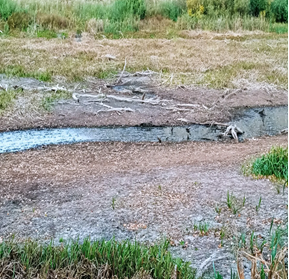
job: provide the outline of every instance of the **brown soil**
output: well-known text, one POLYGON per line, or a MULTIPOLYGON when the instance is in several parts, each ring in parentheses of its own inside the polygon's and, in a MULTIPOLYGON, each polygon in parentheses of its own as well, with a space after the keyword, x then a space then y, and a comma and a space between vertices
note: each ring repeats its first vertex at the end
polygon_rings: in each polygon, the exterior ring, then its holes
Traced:
MULTIPOLYGON (((0 237, 7 237, 14 233, 20 238, 27 237, 46 239, 53 237, 57 240, 61 237, 66 239, 79 237, 81 240, 89 235, 92 239, 109 238, 138 240, 144 242, 155 242, 166 236, 177 246, 171 249, 175 256, 179 256, 191 262, 193 267, 198 267, 213 254, 213 259, 204 270, 210 268, 215 257, 216 269, 229 278, 231 266, 235 270, 232 236, 239 236, 243 232, 249 235, 254 230, 262 238, 268 236, 271 218, 275 218, 276 223, 283 225, 287 219, 287 188, 284 195, 277 193, 278 186, 267 180, 254 180, 243 175, 240 170, 241 164, 261 153, 268 151, 273 144, 287 146, 287 134, 273 137, 265 137, 237 144, 223 143, 203 143, 161 144, 91 143, 62 146, 55 146, 23 152, 0 155, 0 166, 1 172, 0 187, 0 237), (225 204, 227 191, 234 194, 239 202, 246 196, 245 206, 235 216, 225 204), (208 223, 210 228, 208 235, 202 236, 194 228, 194 224, 208 223), (227 235, 221 248, 220 231, 223 226, 227 235), (261 196, 262 202, 260 210, 256 212, 255 208, 261 196), (215 206, 222 208, 221 213, 217 215, 215 206), (181 241, 185 241, 185 248, 179 245, 181 241)), ((249 265, 244 272, 249 275, 249 265)))

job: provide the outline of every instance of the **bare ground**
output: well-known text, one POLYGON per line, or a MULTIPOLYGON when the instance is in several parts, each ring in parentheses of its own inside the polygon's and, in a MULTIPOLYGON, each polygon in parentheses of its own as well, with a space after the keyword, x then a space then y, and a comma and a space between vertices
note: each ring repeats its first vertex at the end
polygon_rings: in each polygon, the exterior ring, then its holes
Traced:
MULTIPOLYGON (((287 134, 250 140, 238 144, 226 143, 195 142, 178 144, 88 143, 63 146, 53 146, 22 152, 0 155, 0 239, 15 234, 20 238, 31 237, 41 239, 97 238, 136 239, 143 242, 156 242, 165 236, 171 240, 173 254, 191 262, 201 274, 215 262, 216 269, 225 277, 230 277, 230 267, 234 268, 234 238, 244 232, 248 235, 254 230, 262 238, 267 237, 272 217, 276 226, 287 224, 287 188, 284 195, 277 193, 278 186, 267 180, 255 180, 242 174, 240 165, 261 153, 266 152, 274 145, 288 146, 287 134), (246 204, 235 216, 225 204, 227 191, 232 192, 240 203, 246 196, 246 204), (209 235, 202 236, 193 226, 200 223, 209 223, 209 235), (221 247, 220 232, 222 228, 225 232, 225 241, 221 247), (255 210, 261 196, 262 202, 260 211, 255 210), (221 209, 220 215, 215 211, 216 206, 221 209), (184 246, 179 245, 184 240, 184 246)), ((95 40, 91 36, 85 37, 80 44, 71 39, 65 41, 37 39, 5 39, 0 42, 0 61, 5 71, 20 64, 26 72, 55 73, 54 84, 44 83, 29 78, 13 79, 0 76, 0 86, 16 86, 24 88, 12 105, 0 114, 0 131, 44 127, 126 125, 175 125, 187 123, 228 122, 237 108, 288 105, 287 81, 288 41, 284 36, 269 39, 264 34, 256 37, 252 34, 241 36, 207 33, 196 34, 191 32, 176 40, 132 40, 95 40), (53 94, 52 88, 57 84, 79 94, 112 94, 119 97, 160 100, 160 104, 129 103, 109 100, 104 103, 115 108, 128 107, 135 112, 97 112, 104 107, 90 97, 80 97, 78 102, 71 98, 64 100, 55 100, 53 108, 49 113, 43 109, 43 100, 53 94), (151 79, 133 80, 122 93, 106 87, 103 80, 91 77, 80 83, 70 83, 60 75, 69 79, 122 70, 125 57, 128 57, 128 71, 144 70, 148 67, 159 73, 151 79), (145 98, 142 93, 131 90, 131 85, 147 92, 145 98), (105 54, 115 55, 117 60, 108 61, 105 54), (208 89, 209 85, 220 89, 208 89), (189 103, 195 107, 182 106, 189 103)), ((250 276, 250 266, 245 264, 246 277, 250 276)))
MULTIPOLYGON (((83 238, 89 236, 94 239, 114 237, 118 240, 127 239, 136 239, 143 242, 156 242, 166 236, 176 246, 171 249, 173 254, 192 262, 192 266, 199 268, 212 255, 212 260, 208 261, 202 272, 211 267, 214 259, 216 267, 225 277, 229 277, 231 267, 235 268, 233 250, 233 237, 243 233, 250 234, 253 230, 262 238, 268 236, 271 218, 275 217, 275 223, 283 225, 287 222, 287 188, 284 195, 277 193, 276 185, 267 180, 255 180, 242 174, 240 168, 242 163, 261 153, 268 151, 273 144, 287 146, 287 135, 265 137, 237 144, 213 143, 155 144, 95 143, 79 144, 64 146, 57 146, 17 153, 0 155, 1 178, 0 199, 1 206, 0 237, 9 237, 12 233, 21 238, 30 237, 41 239, 60 238, 83 238), (239 201, 246 197, 246 204, 235 216, 225 204, 227 191, 234 194, 239 201), (209 223, 210 230, 208 236, 201 236, 194 228, 194 224, 209 223), (225 241, 221 248, 220 232, 223 227, 226 233, 225 241), (256 206, 261 196, 262 202, 260 210, 256 213, 256 206), (221 213, 217 215, 215 206, 222 208, 221 213), (185 249, 180 245, 180 241, 185 241, 185 249)), ((246 263, 245 272, 248 278, 250 266, 246 263)))

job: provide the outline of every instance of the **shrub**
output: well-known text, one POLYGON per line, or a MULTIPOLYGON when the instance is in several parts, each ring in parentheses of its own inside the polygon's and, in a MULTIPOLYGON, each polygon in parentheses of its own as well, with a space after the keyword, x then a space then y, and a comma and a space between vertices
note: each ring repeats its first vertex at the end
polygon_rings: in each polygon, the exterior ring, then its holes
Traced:
POLYGON ((250 11, 253 16, 259 16, 260 12, 265 11, 267 7, 267 5, 265 4, 267 4, 266 0, 250 0, 250 11))
POLYGON ((30 15, 24 12, 15 12, 8 18, 7 22, 9 26, 10 29, 18 29, 22 30, 27 28, 31 21, 31 19, 30 15))
POLYGON ((11 16, 16 10, 17 5, 16 4, 14 1, 10 0, 0 0, 0 18, 7 20, 9 16, 11 16))
POLYGON ((286 0, 276 0, 272 2, 271 6, 271 10, 274 15, 275 18, 277 22, 283 22, 287 23, 288 21, 288 1, 286 0))
POLYGON ((260 158, 257 158, 254 162, 252 166, 252 173, 258 176, 258 175, 267 176, 274 175, 279 179, 284 179, 288 180, 288 148, 276 147, 275 147, 271 149, 269 153, 264 155, 260 158))
POLYGON ((159 11, 162 16, 170 19, 174 21, 177 21, 178 17, 182 15, 184 12, 186 8, 184 1, 178 1, 174 0, 176 1, 169 1, 171 2, 165 1, 161 2, 160 5, 160 11, 159 11))
POLYGON ((234 12, 237 13, 242 16, 248 15, 250 11, 250 0, 235 0, 234 3, 234 12))

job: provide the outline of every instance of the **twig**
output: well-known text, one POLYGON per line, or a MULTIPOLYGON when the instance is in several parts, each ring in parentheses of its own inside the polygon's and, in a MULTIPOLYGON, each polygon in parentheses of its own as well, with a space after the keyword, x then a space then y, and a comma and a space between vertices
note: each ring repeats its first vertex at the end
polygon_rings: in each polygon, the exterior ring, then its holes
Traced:
POLYGON ((126 59, 125 57, 125 62, 124 67, 121 74, 116 83, 117 85, 119 83, 121 79, 126 67, 126 62, 127 64, 126 59))

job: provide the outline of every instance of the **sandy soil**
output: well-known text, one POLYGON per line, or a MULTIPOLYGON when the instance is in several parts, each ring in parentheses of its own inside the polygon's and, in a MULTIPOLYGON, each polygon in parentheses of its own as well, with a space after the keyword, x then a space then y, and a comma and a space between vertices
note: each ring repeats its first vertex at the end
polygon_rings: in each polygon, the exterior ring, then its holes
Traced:
MULTIPOLYGON (((49 147, 11 154, 0 154, 0 167, 1 171, 0 182, 0 237, 9 237, 12 233, 21 238, 32 237, 41 239, 60 238, 83 238, 89 236, 94 239, 98 238, 135 239, 144 242, 156 242, 164 237, 170 238, 171 243, 176 246, 171 248, 173 254, 191 262, 193 267, 200 268, 208 258, 212 257, 203 268, 198 270, 200 274, 211 268, 213 259, 217 270, 225 277, 229 277, 231 267, 235 270, 234 243, 232 237, 238 237, 243 232, 249 235, 254 230, 261 239, 268 236, 271 218, 275 217, 275 224, 284 224, 287 220, 287 188, 284 195, 278 194, 276 185, 267 180, 255 180, 242 174, 241 165, 255 156, 269 150, 272 145, 280 145, 287 146, 287 134, 273 137, 265 137, 237 144, 223 143, 205 143, 159 144, 91 143, 49 147), (225 204, 227 192, 233 193, 239 203, 246 197, 245 206, 240 209, 237 215, 233 214, 225 204), (200 223, 208 223, 210 230, 208 236, 202 236, 193 226, 200 223), (221 248, 220 232, 223 227, 226 233, 224 243, 221 248), (261 196, 262 202, 260 210, 256 213, 256 206, 261 196), (221 213, 216 213, 215 207, 222 208, 221 213), (185 242, 185 247, 180 245, 181 240, 185 242)), ((250 265, 245 263, 245 274, 249 277, 250 265)))

